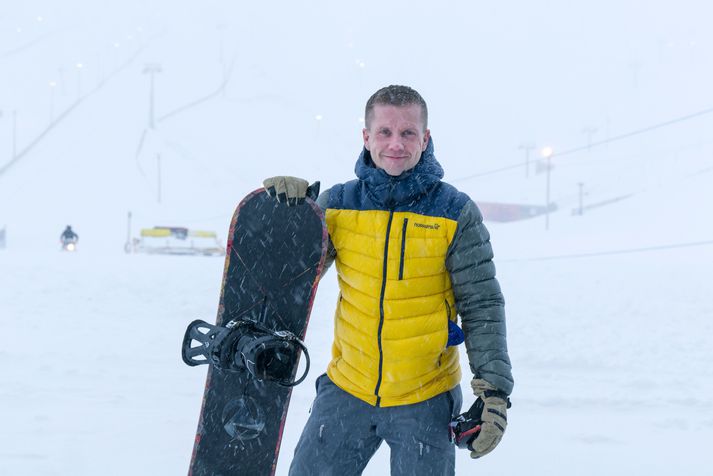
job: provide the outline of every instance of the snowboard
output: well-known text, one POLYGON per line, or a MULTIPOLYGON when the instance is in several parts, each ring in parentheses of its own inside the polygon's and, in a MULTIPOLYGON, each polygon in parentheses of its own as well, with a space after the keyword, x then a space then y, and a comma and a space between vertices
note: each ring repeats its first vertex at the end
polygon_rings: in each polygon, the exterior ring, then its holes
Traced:
MULTIPOLYGON (((268 195, 264 189, 258 189, 244 198, 238 206, 231 221, 220 297, 215 328, 209 332, 225 332, 225 328, 259 329, 263 337, 272 335, 299 341, 299 354, 306 350, 301 342, 305 335, 311 309, 326 255, 328 236, 323 213, 317 204, 309 197, 300 205, 289 206, 268 195)), ((297 380, 298 362, 290 362, 288 383, 262 378, 244 368, 226 370, 219 365, 209 365, 203 400, 188 476, 274 475, 290 398, 292 385, 304 379, 306 372, 297 380)), ((256 364, 241 354, 238 348, 245 348, 242 342, 229 347, 239 361, 242 356, 247 366, 256 364)), ((184 361, 190 365, 186 354, 190 331, 199 336, 189 325, 184 342, 184 361)), ((253 347, 264 350, 265 343, 253 347)), ((206 347, 212 343, 204 337, 206 347)))

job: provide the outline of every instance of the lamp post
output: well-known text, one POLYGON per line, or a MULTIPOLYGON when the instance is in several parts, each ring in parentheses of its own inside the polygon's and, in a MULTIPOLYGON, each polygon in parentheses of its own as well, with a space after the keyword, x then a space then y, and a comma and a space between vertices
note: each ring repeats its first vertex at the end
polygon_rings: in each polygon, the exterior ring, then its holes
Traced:
POLYGON ((97 89, 104 83, 104 66, 102 60, 102 52, 98 50, 94 53, 96 54, 97 76, 96 75, 97 83, 97 89))
POLYGON ((78 101, 81 97, 81 73, 84 66, 81 62, 76 64, 77 74, 77 99, 78 101))
POLYGON ((582 133, 586 135, 587 137, 587 147, 588 151, 591 147, 592 139, 593 135, 599 130, 595 127, 591 126, 586 126, 582 129, 582 133))
POLYGON ((57 70, 58 76, 58 83, 60 87, 60 92, 63 97, 67 95, 66 84, 64 74, 64 68, 60 66, 57 70))
POLYGON ((525 160, 526 178, 530 177, 529 176, 529 161, 530 151, 534 149, 535 147, 534 143, 528 142, 520 143, 519 150, 525 150, 525 154, 526 162, 525 160))
POLYGON ((218 32, 219 38, 219 49, 218 53, 223 82, 225 82, 227 77, 227 68, 225 62, 225 31, 228 25, 224 24, 218 24, 216 28, 218 32))
POLYGON ((550 185, 551 163, 551 158, 554 153, 553 147, 547 146, 541 150, 542 157, 546 159, 546 214, 545 229, 549 231, 550 198, 550 185))
POLYGON ((12 152, 12 159, 14 160, 17 156, 17 111, 13 109, 13 129, 12 152))
POLYGON ((54 111, 55 93, 57 82, 53 80, 49 81, 48 85, 50 89, 50 122, 51 124, 54 120, 54 111))
POLYGON ((320 132, 320 128, 323 118, 322 114, 318 114, 314 116, 316 126, 315 129, 315 138, 319 138, 320 132))
POLYGON ((151 63, 144 66, 143 74, 147 74, 150 75, 150 86, 149 109, 149 126, 152 130, 155 128, 154 111, 154 78, 156 73, 162 72, 162 68, 160 64, 156 63, 151 63))
POLYGON ((160 205, 161 202, 161 155, 157 153, 157 200, 160 205))

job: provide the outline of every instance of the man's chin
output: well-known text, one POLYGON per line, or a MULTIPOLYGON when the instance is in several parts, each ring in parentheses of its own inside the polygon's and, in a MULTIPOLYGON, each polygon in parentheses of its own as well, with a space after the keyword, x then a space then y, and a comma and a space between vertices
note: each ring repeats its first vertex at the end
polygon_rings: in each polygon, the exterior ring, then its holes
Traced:
POLYGON ((388 175, 393 176, 399 176, 404 172, 407 165, 404 161, 387 161, 382 168, 388 175))
POLYGON ((374 164, 377 168, 382 170, 390 176, 396 177, 401 175, 406 171, 410 170, 415 167, 416 164, 412 164, 407 160, 387 160, 380 160, 378 164, 375 160, 374 164))
POLYGON ((389 175, 395 177, 400 175, 404 172, 403 168, 395 168, 391 167, 389 168, 384 168, 383 170, 389 175))

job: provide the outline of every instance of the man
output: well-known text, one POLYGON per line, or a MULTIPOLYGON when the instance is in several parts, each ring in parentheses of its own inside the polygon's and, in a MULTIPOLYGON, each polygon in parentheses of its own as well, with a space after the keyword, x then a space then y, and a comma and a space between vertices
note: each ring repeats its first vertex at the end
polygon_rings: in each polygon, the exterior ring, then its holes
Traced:
POLYGON ((65 229, 62 233, 60 237, 60 242, 61 240, 62 244, 71 243, 78 241, 78 236, 72 229, 70 225, 67 225, 65 229))
MULTIPOLYGON (((415 90, 404 86, 389 86, 379 90, 367 101, 363 134, 364 148, 354 168, 358 179, 332 187, 316 200, 325 212, 330 239, 327 266, 336 263, 340 292, 337 303, 332 359, 325 374, 317 379, 317 395, 308 421, 296 449, 290 475, 359 475, 383 440, 391 447, 391 475, 454 475, 455 448, 449 441, 448 422, 461 411, 460 368, 457 346, 464 338, 473 377, 471 385, 475 394, 485 402, 482 429, 472 445, 472 457, 477 458, 491 452, 505 432, 507 400, 513 385, 505 333, 504 301, 495 274, 489 237, 477 206, 468 196, 440 180, 444 173, 436 158, 427 120, 427 104, 415 90), (456 325, 460 314, 463 330, 456 325)), ((292 177, 274 177, 264 181, 268 193, 291 204, 300 203, 307 192, 308 182, 292 177)))

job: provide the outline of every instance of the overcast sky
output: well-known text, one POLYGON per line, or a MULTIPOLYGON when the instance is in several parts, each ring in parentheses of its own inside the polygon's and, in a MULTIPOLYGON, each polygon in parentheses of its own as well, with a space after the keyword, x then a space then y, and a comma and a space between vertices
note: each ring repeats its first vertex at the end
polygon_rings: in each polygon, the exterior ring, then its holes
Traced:
MULTIPOLYGON (((467 156, 477 150, 483 169, 521 159, 518 146, 524 141, 561 150, 679 117, 713 106, 713 34, 708 23, 713 16, 713 4, 700 0, 571 2, 560 0, 537 2, 393 1, 328 2, 135 1, 107 2, 77 0, 7 2, 0 11, 0 110, 22 109, 29 118, 34 100, 47 110, 48 81, 74 82, 74 64, 83 62, 83 83, 100 68, 107 71, 120 50, 144 41, 149 56, 175 73, 169 81, 178 92, 200 83, 213 84, 220 64, 235 63, 232 91, 245 95, 267 88, 289 101, 312 105, 315 113, 342 120, 336 130, 353 128, 367 97, 378 87, 397 82, 418 88, 430 105, 433 134, 442 153, 467 156)), ((691 130, 710 129, 709 117, 646 139, 647 143, 688 144, 691 130)), ((7 137, 9 121, 0 122, 1 137, 7 137)), ((350 130, 343 137, 359 138, 350 130)))

